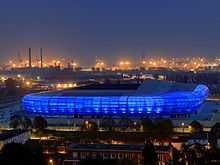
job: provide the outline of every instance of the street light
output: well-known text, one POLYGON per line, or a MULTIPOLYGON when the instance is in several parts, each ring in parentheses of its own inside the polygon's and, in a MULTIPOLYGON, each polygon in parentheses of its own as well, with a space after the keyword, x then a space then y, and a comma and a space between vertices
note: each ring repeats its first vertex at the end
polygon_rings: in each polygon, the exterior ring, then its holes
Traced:
POLYGON ((188 127, 190 132, 192 132, 192 126, 190 124, 188 127))
POLYGON ((76 61, 75 63, 74 61, 72 64, 73 67, 76 67, 77 65, 76 61))
POLYGON ((1 81, 3 82, 7 79, 5 77, 1 77, 1 81))
POLYGON ((53 165, 53 160, 51 159, 49 159, 49 164, 53 165))
POLYGON ((183 121, 181 124, 183 130, 182 130, 184 134, 184 129, 185 123, 183 121))
POLYGON ((30 84, 30 81, 28 81, 24 84, 26 84, 26 86, 30 86, 31 82, 30 84))
POLYGON ((131 63, 128 61, 126 61, 125 64, 128 65, 131 63))
POLYGON ((69 83, 68 86, 70 88, 74 87, 73 86, 73 84, 69 83))
POLYGON ((118 64, 123 65, 124 65, 124 62, 122 61, 118 64))

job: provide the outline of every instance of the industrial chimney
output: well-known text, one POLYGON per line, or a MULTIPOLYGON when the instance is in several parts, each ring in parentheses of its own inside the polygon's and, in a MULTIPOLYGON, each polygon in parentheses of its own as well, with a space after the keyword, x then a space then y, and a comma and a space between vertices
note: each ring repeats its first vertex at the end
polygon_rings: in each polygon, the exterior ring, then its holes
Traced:
POLYGON ((43 67, 43 51, 41 47, 40 49, 40 63, 42 69, 43 67))
POLYGON ((31 69, 32 65, 32 61, 31 48, 29 48, 29 66, 31 69))

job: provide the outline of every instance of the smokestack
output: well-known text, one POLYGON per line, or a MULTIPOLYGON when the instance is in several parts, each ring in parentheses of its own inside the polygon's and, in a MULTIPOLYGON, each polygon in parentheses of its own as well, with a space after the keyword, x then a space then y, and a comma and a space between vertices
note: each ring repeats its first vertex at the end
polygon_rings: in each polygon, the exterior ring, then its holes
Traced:
POLYGON ((31 48, 29 48, 29 66, 31 69, 32 65, 32 61, 31 48))
POLYGON ((40 49, 40 60, 41 68, 43 68, 43 51, 41 47, 40 49))

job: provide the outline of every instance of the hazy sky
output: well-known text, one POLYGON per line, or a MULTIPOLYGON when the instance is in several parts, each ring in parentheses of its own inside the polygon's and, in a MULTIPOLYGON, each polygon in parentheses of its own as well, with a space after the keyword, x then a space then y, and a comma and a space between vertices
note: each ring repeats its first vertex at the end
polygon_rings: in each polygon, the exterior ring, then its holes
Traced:
POLYGON ((25 55, 25 48, 31 47, 35 49, 35 55, 36 57, 38 48, 43 47, 47 57, 55 56, 73 58, 83 61, 84 64, 91 64, 96 56, 103 57, 107 60, 113 62, 118 59, 125 57, 137 59, 144 55, 153 56, 153 55, 180 56, 195 55, 216 56, 220 55, 220 0, 0 0, 0 58, 16 57, 17 50, 20 50, 23 55, 25 55))

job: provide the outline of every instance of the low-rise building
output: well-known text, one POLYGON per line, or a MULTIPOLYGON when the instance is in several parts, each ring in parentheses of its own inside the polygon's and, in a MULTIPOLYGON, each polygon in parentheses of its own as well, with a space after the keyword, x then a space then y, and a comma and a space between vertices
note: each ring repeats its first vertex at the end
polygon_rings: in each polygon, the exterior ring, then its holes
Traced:
MULTIPOLYGON (((66 165, 77 165, 82 160, 90 159, 107 160, 132 160, 135 164, 139 165, 143 165, 144 161, 144 149, 145 145, 143 144, 71 144, 69 147, 69 152, 68 150, 69 156, 69 160, 65 160, 64 163, 66 165)), ((160 165, 164 165, 168 163, 172 158, 172 147, 170 146, 155 146, 155 153, 156 151, 158 161, 160 165)))

